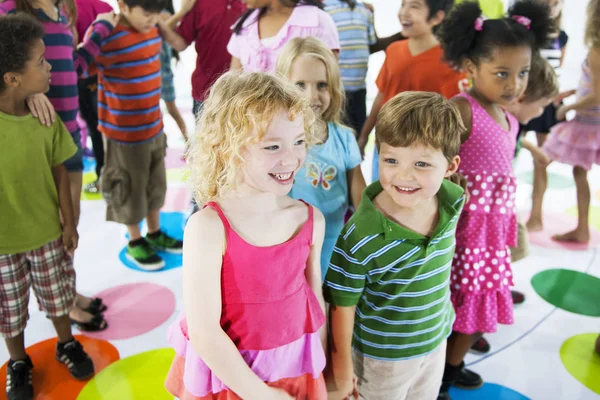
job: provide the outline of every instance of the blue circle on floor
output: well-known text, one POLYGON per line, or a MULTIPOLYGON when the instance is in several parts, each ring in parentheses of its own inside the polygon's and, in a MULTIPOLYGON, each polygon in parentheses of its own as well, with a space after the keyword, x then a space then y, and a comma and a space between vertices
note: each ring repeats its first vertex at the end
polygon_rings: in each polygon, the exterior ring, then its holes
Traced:
MULTIPOLYGON (((172 237, 179 240, 183 240, 183 233, 186 221, 184 213, 178 212, 160 212, 160 220, 161 230, 172 237)), ((127 249, 125 246, 119 254, 120 261, 127 267, 134 270, 144 272, 160 272, 182 267, 182 254, 175 254, 159 251, 158 254, 165 262, 165 267, 157 271, 146 271, 140 268, 132 262, 126 257, 127 249)), ((142 231, 146 229, 146 225, 145 220, 140 224, 142 231)))
POLYGON ((94 172, 96 168, 96 161, 94 157, 90 157, 84 156, 83 159, 83 172, 94 172))
POLYGON ((482 399, 491 400, 530 400, 529 398, 509 388, 493 383, 485 383, 481 388, 474 390, 466 390, 452 387, 450 391, 450 397, 454 400, 478 400, 482 399))

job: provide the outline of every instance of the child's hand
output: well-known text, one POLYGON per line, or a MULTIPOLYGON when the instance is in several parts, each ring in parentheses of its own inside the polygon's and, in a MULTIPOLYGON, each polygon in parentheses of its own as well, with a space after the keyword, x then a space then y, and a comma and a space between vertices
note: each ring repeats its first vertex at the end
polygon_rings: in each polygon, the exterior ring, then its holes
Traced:
POLYGON ((460 186, 464 189, 465 201, 465 203, 469 202, 470 198, 470 193, 468 189, 468 183, 467 179, 461 174, 459 173, 455 173, 447 179, 451 180, 450 181, 460 186))
POLYGON ((53 106, 47 97, 43 94, 38 94, 30 96, 27 100, 27 104, 33 116, 39 119, 42 124, 48 127, 52 126, 56 120, 55 111, 53 106))
POLYGON ((544 151, 538 147, 533 147, 535 148, 530 149, 531 154, 535 163, 543 167, 545 167, 549 164, 551 163, 551 159, 548 157, 544 151))
POLYGON ((196 3, 196 0, 182 0, 181 3, 181 10, 187 14, 188 13, 192 10, 196 3))
POLYGON ((357 377, 353 376, 352 380, 348 380, 336 381, 335 385, 335 391, 328 391, 328 400, 344 400, 359 399, 359 394, 357 384, 357 377))
POLYGON ((555 98, 553 102, 557 108, 564 99, 573 95, 576 94, 576 90, 570 90, 558 94, 556 98, 555 98))
POLYGON ((108 23, 114 27, 117 25, 118 20, 118 16, 114 11, 110 11, 110 12, 99 14, 96 19, 96 22, 104 21, 108 23))
POLYGON ((374 7, 371 3, 363 2, 363 4, 365 7, 366 8, 374 14, 375 10, 374 11, 374 7))
POLYGON ((63 244, 65 252, 73 256, 74 252, 78 246, 78 234, 76 229, 74 225, 67 225, 63 227, 63 244))
POLYGON ((363 158, 364 160, 365 153, 364 155, 365 148, 369 137, 365 138, 360 137, 357 142, 361 155, 363 158))

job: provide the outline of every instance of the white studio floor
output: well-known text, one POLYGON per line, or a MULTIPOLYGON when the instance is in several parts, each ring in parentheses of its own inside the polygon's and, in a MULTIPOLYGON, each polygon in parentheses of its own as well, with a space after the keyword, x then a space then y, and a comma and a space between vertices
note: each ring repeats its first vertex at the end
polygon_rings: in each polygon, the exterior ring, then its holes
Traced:
MULTIPOLYGON (((549 240, 551 234, 574 226, 576 199, 570 168, 563 165, 551 165, 550 185, 545 204, 547 231, 532 237, 531 256, 513 266, 516 287, 527 295, 527 301, 515 310, 515 325, 501 326, 497 334, 487 335, 493 350, 486 356, 468 355, 467 363, 485 379, 487 385, 476 391, 452 391, 453 399, 490 399, 515 400, 526 399, 577 400, 600 399, 600 357, 592 354, 593 342, 600 331, 600 258, 597 253, 600 242, 600 168, 591 171, 593 240, 589 247, 581 249, 566 249, 549 240)), ((166 342, 166 331, 181 309, 181 258, 171 257, 166 270, 154 273, 144 272, 127 267, 119 258, 126 243, 125 232, 121 226, 104 221, 105 205, 101 199, 84 199, 81 206, 80 243, 75 259, 78 289, 85 294, 102 296, 109 307, 106 318, 110 326, 107 331, 82 338, 100 373, 89 383, 74 382, 54 360, 52 339, 54 333, 51 325, 32 300, 30 307, 31 316, 26 333, 26 342, 35 365, 34 382, 38 399, 68 400, 75 399, 92 400, 171 399, 162 386, 173 354, 166 342)), ((174 122, 166 115, 165 121, 169 144, 167 160, 169 187, 164 221, 169 232, 180 235, 189 205, 189 192, 182 180, 182 162, 180 158, 184 144, 174 122)), ((586 0, 568 0, 564 11, 563 26, 570 38, 562 82, 563 89, 575 88, 580 74, 580 64, 587 54, 582 42, 586 0)), ((189 77, 195 65, 194 50, 189 48, 183 55, 175 73, 178 103, 191 131, 193 125, 189 77)), ((378 33, 384 37, 400 28, 396 16, 400 1, 374 0, 378 33)), ((518 206, 526 214, 530 206, 532 160, 524 150, 516 166, 519 179, 518 206)), ((369 78, 369 99, 377 94, 374 82, 384 57, 378 53, 371 58, 369 78)), ((9 359, 5 347, 0 345, 0 361, 9 359)), ((370 176, 371 159, 364 161, 365 176, 370 176)), ((2 368, 0 379, 3 385, 5 372, 2 368)), ((5 399, 4 391, 0 390, 0 399, 5 399)), ((85 179, 93 179, 89 171, 85 179)))

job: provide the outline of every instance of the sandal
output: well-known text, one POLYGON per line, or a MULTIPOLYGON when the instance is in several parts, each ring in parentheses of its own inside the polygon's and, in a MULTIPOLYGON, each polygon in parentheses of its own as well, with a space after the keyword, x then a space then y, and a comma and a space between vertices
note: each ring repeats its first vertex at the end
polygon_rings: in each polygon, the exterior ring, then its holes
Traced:
POLYGON ((96 194, 100 193, 100 190, 98 186, 98 181, 95 181, 84 185, 83 190, 86 194, 96 194))
POLYGON ((72 325, 76 327, 79 331, 94 332, 105 330, 108 326, 107 322, 102 315, 95 315, 91 320, 87 322, 83 322, 70 319, 72 325))
POLYGON ((100 314, 106 311, 107 307, 103 302, 101 298, 93 298, 88 307, 84 309, 82 307, 82 310, 91 314, 96 315, 100 314))

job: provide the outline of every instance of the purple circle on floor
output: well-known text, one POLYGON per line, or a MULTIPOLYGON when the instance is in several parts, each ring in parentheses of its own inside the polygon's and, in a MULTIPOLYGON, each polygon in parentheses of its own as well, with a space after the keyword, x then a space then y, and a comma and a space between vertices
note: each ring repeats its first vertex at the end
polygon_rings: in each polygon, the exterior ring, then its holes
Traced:
POLYGON ((482 399, 491 400, 530 400, 529 398, 509 388, 493 383, 485 383, 481 388, 474 390, 464 390, 453 387, 450 391, 450 397, 454 400, 478 400, 482 399))
POLYGON ((150 283, 135 283, 117 286, 98 293, 95 297, 101 298, 108 308, 104 314, 109 328, 99 332, 82 332, 84 335, 98 339, 111 340, 127 339, 145 334, 158 327, 168 320, 175 310, 176 304, 175 296, 172 291, 161 285, 150 283))

